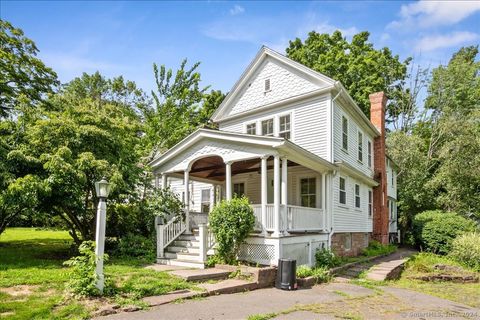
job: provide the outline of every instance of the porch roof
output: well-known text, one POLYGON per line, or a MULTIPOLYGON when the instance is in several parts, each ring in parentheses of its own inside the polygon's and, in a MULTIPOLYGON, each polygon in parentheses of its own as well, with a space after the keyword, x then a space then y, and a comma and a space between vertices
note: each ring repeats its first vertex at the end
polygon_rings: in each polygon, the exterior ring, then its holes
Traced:
POLYGON ((156 172, 169 172, 190 169, 192 164, 197 160, 209 156, 218 156, 222 158, 224 162, 258 158, 263 155, 278 155, 285 156, 290 160, 317 171, 335 170, 338 167, 328 161, 283 138, 262 136, 207 129, 198 129, 173 147, 153 160, 149 164, 156 172), (171 162, 176 162, 176 170, 164 168, 171 162), (215 149, 212 145, 220 146, 215 149))

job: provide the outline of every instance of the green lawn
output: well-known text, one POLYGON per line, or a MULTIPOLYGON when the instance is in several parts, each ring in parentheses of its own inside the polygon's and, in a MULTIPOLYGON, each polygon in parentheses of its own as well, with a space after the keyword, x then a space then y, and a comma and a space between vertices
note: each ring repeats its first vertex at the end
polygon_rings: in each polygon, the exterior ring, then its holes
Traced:
POLYGON ((29 228, 8 228, 0 237, 0 319, 81 319, 86 318, 97 308, 107 302, 122 304, 139 304, 139 299, 144 296, 164 294, 171 291, 180 289, 191 288, 191 284, 165 273, 148 270, 143 268, 147 261, 112 257, 105 267, 105 275, 111 275, 118 289, 117 296, 106 299, 74 299, 65 290, 65 284, 69 277, 70 269, 63 266, 63 262, 70 258, 72 241, 66 231, 38 230, 29 228))

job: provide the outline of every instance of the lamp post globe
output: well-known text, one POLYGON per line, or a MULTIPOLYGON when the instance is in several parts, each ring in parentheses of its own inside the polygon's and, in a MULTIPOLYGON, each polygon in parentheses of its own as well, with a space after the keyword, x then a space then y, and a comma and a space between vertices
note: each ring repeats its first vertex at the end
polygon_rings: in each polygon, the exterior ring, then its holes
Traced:
POLYGON ((104 285, 103 260, 104 255, 104 251, 106 220, 106 200, 109 194, 110 190, 110 185, 104 176, 101 181, 95 182, 96 194, 99 200, 98 202, 96 222, 96 245, 95 249, 96 259, 96 270, 95 270, 97 281, 96 287, 97 287, 100 293, 103 293, 104 285))

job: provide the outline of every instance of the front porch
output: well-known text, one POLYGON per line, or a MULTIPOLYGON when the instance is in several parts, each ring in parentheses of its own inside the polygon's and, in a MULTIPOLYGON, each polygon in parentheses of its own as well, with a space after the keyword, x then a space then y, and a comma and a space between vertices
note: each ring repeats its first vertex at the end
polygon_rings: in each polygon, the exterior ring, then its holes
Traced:
POLYGON ((307 234, 314 236, 313 241, 326 241, 330 223, 329 214, 332 164, 281 138, 233 134, 245 140, 241 142, 230 139, 229 133, 207 131, 214 136, 184 148, 179 145, 176 155, 169 150, 154 167, 156 187, 170 186, 182 199, 185 205, 186 221, 174 224, 170 223, 164 226, 159 226, 159 258, 163 258, 165 250, 171 244, 182 234, 191 235, 193 240, 192 247, 199 248, 197 261, 205 261, 210 245, 206 239, 210 239, 208 227, 208 214, 216 203, 224 199, 229 200, 236 196, 246 196, 250 201, 255 217, 254 241, 246 245, 252 247, 244 252, 268 250, 268 255, 260 253, 261 259, 252 259, 257 262, 270 264, 282 256, 282 238, 303 237, 307 234), (271 248, 272 241, 277 241, 271 248))

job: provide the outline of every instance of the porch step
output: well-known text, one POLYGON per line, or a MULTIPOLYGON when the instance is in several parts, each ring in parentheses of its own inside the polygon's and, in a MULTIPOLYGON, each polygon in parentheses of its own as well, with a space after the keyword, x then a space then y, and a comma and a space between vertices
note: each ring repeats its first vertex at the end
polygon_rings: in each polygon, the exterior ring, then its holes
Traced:
POLYGON ((190 235, 186 234, 181 234, 177 239, 181 241, 199 241, 200 239, 199 235, 191 234, 190 235))
POLYGON ((167 248, 168 252, 177 253, 192 253, 198 255, 200 250, 198 246, 170 246, 167 248))
POLYGON ((188 260, 177 259, 163 258, 157 258, 157 263, 159 264, 177 266, 200 269, 205 269, 205 267, 204 263, 198 261, 188 260))
POLYGON ((171 245, 177 247, 199 247, 199 241, 193 240, 194 241, 188 240, 174 240, 171 245))
MULTIPOLYGON (((184 260, 198 260, 199 254, 197 253, 179 252, 177 253, 173 252, 167 251, 166 250, 165 255, 166 258, 184 260)), ((170 248, 166 249, 169 250, 169 249, 170 248)))

